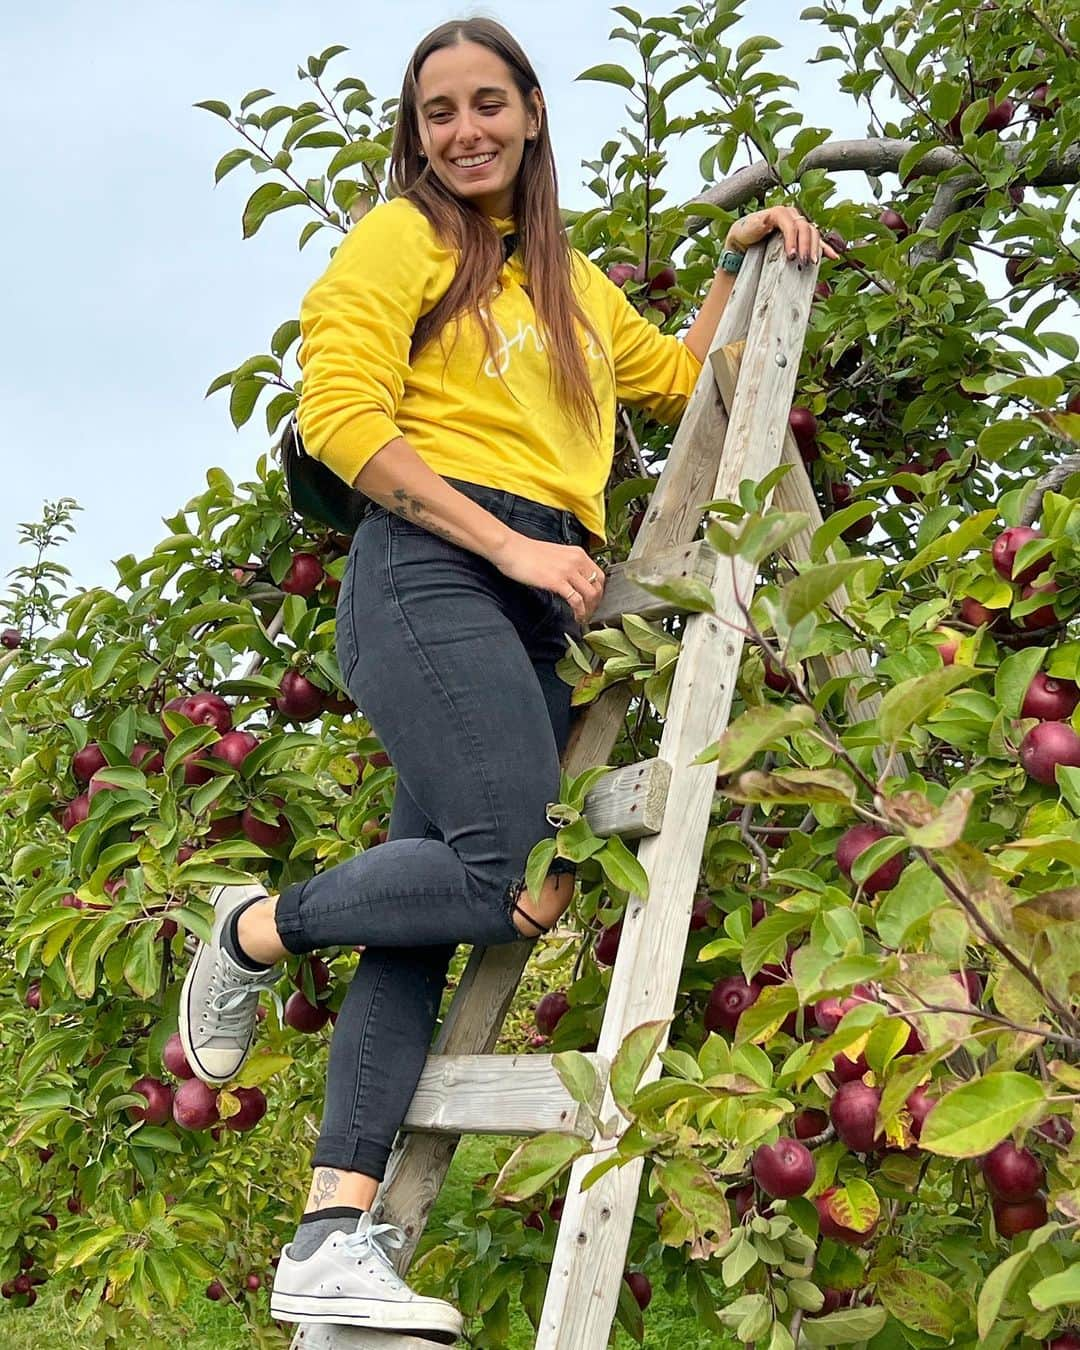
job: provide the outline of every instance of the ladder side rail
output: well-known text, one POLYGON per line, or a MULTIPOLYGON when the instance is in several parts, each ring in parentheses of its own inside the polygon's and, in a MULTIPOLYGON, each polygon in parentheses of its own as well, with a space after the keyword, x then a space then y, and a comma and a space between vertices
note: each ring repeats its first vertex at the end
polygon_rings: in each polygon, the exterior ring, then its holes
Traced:
MULTIPOLYGON (((711 499, 708 490, 715 479, 727 426, 727 413, 716 394, 715 381, 706 363, 680 423, 652 497, 652 504, 631 551, 631 558, 692 539, 700 520, 697 504, 711 499)), ((531 944, 508 944, 489 948, 474 948, 433 1045, 437 1054, 492 1052, 532 950, 531 944)), ((395 1255, 395 1266, 402 1274, 408 1267, 452 1161, 460 1136, 401 1132, 372 1209, 377 1221, 397 1223, 406 1233, 406 1244, 395 1255)), ((563 757, 564 768, 571 777, 607 760, 621 732, 632 696, 627 684, 617 684, 606 690, 578 719, 563 757)), ((761 244, 749 249, 717 328, 714 344, 738 340, 746 334, 752 315, 765 251, 761 244)))
MULTIPOLYGON (((693 765, 690 761, 727 725, 743 644, 742 615, 735 597, 750 601, 757 568, 746 559, 719 557, 714 582, 716 613, 692 614, 687 623, 659 752, 673 769, 665 828, 642 841, 637 854, 650 880, 650 901, 630 896, 598 1047, 601 1057, 612 1060, 627 1033, 642 1022, 670 1017, 674 1005, 715 785, 712 763, 693 765)), ((608 1172, 583 1193, 582 1178, 616 1143, 594 1137, 594 1152, 574 1163, 535 1350, 604 1350, 610 1334, 644 1162, 640 1158, 608 1172)), ((794 269, 786 265, 782 239, 775 235, 767 244, 756 304, 713 496, 736 500, 740 480, 760 480, 779 462, 818 268, 794 269)), ((658 1079, 662 1067, 657 1055, 643 1073, 643 1084, 658 1079)), ((600 1116, 619 1115, 608 1087, 600 1116)))

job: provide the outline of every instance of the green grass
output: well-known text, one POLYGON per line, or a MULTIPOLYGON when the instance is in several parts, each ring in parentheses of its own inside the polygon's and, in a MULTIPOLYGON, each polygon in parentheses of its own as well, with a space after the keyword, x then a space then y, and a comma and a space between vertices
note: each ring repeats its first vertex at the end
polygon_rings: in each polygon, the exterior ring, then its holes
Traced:
MULTIPOLYGON (((100 1350, 102 1341, 92 1333, 75 1334, 70 1309, 73 1305, 47 1283, 39 1288, 38 1303, 32 1308, 16 1309, 6 1299, 0 1306, 0 1344, 7 1350, 100 1350)), ((718 1338, 697 1325, 693 1312, 679 1294, 669 1295, 659 1286, 659 1272, 647 1269, 654 1286, 654 1297, 645 1315, 645 1344, 648 1350, 718 1350, 718 1338)), ((196 1330, 184 1338, 186 1350, 251 1350, 256 1343, 237 1308, 209 1302, 196 1292, 184 1304, 184 1311, 196 1324, 196 1330)), ((465 1139, 459 1147, 430 1221, 433 1225, 469 1204, 473 1179, 494 1169, 494 1147, 511 1141, 479 1136, 465 1139)), ((162 1314, 131 1345, 134 1350, 155 1350, 158 1345, 174 1347, 178 1339, 173 1321, 162 1314)), ((535 1335, 524 1311, 516 1305, 511 1314, 511 1334, 506 1350, 532 1350, 535 1335)), ((263 1347, 287 1346, 291 1332, 275 1324, 264 1333, 263 1347)), ((630 1350, 636 1343, 619 1327, 614 1344, 618 1350, 630 1350)), ((267 1309, 270 1292, 263 1289, 257 1297, 267 1309)))

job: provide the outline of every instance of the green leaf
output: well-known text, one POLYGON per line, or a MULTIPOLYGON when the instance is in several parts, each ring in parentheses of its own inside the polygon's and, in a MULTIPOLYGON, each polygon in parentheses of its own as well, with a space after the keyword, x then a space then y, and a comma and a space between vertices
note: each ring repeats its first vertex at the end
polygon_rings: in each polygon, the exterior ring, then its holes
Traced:
POLYGON ((287 190, 281 183, 269 182, 256 189, 245 205, 242 218, 242 226, 243 238, 247 239, 254 235, 268 215, 291 206, 305 204, 307 199, 304 193, 298 190, 287 190))
POLYGON ((836 1189, 828 1201, 829 1212, 837 1223, 858 1233, 866 1233, 872 1229, 880 1217, 880 1200, 870 1183, 859 1178, 853 1178, 843 1186, 836 1189))
POLYGON ((801 1329, 801 1343, 811 1350, 845 1344, 856 1344, 867 1340, 882 1330, 886 1322, 888 1315, 884 1307, 873 1306, 864 1308, 844 1310, 824 1316, 805 1319, 801 1329))
POLYGON ((621 66, 613 63, 605 63, 591 67, 577 76, 576 80, 589 80, 613 84, 629 90, 634 89, 636 82, 633 75, 621 66))
POLYGON ((644 900, 648 898, 649 882, 647 873, 620 837, 615 835, 606 841, 605 846, 593 855, 599 862, 608 880, 619 889, 644 900))
POLYGON ((701 752, 691 763, 700 764, 716 761, 717 776, 727 776, 739 769, 756 754, 775 742, 797 731, 803 730, 815 722, 814 710, 802 704, 793 705, 769 704, 748 709, 727 728, 718 741, 701 752))
POLYGON ((690 1238, 710 1237, 724 1243, 730 1235, 730 1214, 727 1198, 702 1163, 688 1159, 667 1159, 655 1161, 654 1175, 674 1206, 691 1226, 690 1238))
POLYGON ((252 152, 246 148, 240 147, 231 150, 225 153, 218 162, 214 171, 214 184, 218 183, 230 172, 240 164, 245 162, 252 157, 252 152))
POLYGON ((157 990, 161 972, 162 943, 156 937, 158 923, 157 919, 141 924, 135 936, 129 940, 123 971, 124 977, 133 992, 139 997, 148 998, 157 990))
POLYGON ((947 1341, 951 1338, 958 1319, 963 1316, 964 1311, 948 1284, 922 1270, 908 1266, 897 1266, 885 1271, 879 1278, 876 1285, 877 1294, 885 1308, 900 1322, 911 1329, 939 1337, 947 1341))
POLYGON ((68 1251, 60 1251, 57 1260, 57 1266, 61 1268, 68 1266, 74 1267, 84 1264, 110 1247, 124 1242, 128 1236, 123 1226, 113 1225, 105 1229, 95 1232, 68 1251))
POLYGON ((575 1101, 587 1106, 595 1107, 599 1081, 595 1064, 582 1052, 576 1050, 553 1054, 552 1063, 565 1087, 575 1101))
POLYGON ((138 1129, 128 1137, 128 1143, 142 1147, 148 1147, 180 1154, 183 1150, 182 1144, 175 1134, 161 1127, 146 1124, 142 1124, 138 1129))
POLYGON ((1031 1302, 1037 1310, 1043 1311, 1063 1305, 1080 1305, 1080 1262, 1075 1262, 1065 1270, 1041 1280, 1032 1286, 1028 1292, 1031 1302))
POLYGON ((380 163, 390 156, 390 148, 373 141, 363 140, 352 142, 344 147, 333 156, 327 169, 326 176, 331 181, 346 169, 358 164, 380 163))
POLYGON ((1046 1090, 1041 1083, 1024 1074, 1008 1071, 991 1074, 965 1083, 943 1097, 925 1120, 919 1143, 925 1151, 948 1157, 974 1157, 986 1152, 1004 1139, 1046 1101, 1046 1090))
POLYGON ((266 1052, 254 1055, 248 1059, 234 1079, 235 1085, 241 1087, 250 1087, 262 1085, 276 1075, 290 1068, 293 1063, 292 1057, 286 1054, 266 1052))
POLYGON ((905 680, 888 691, 883 698, 878 713, 878 724, 882 739, 887 744, 895 743, 912 725, 918 724, 928 717, 951 691, 971 681, 977 675, 973 668, 953 665, 905 680))
POLYGON ((985 1340, 996 1321, 1000 1307, 1007 1295, 1012 1283, 1032 1254, 1029 1248, 1012 1255, 996 1267, 985 1280, 979 1294, 977 1312, 977 1327, 980 1340, 985 1340))
POLYGON ((579 1158, 592 1151, 591 1141, 562 1133, 546 1132, 525 1141, 518 1147, 504 1165, 494 1183, 495 1194, 511 1201, 525 1200, 544 1188, 579 1158))
POLYGON ((207 100, 198 102, 192 106, 204 109, 221 117, 227 119, 231 119, 231 111, 228 105, 221 101, 217 100, 207 100))
POLYGON ((1048 650, 1042 647, 1029 647, 1012 653, 1001 662, 995 675, 994 698, 1007 717, 1018 717, 1024 697, 1034 676, 1040 668, 1048 650))
POLYGON ((610 1075, 610 1089, 616 1103, 628 1116, 630 1103, 645 1071, 654 1058, 667 1034, 670 1019, 645 1022, 634 1028, 624 1038, 612 1063, 610 1075))
POLYGON ((628 579, 642 589, 673 605, 678 611, 690 613, 701 612, 714 613, 716 608, 715 599, 712 590, 697 577, 682 577, 660 583, 652 583, 641 580, 630 566, 626 573, 628 579))
POLYGON ((802 573, 781 590, 779 600, 780 608, 787 622, 792 628, 820 605, 839 588, 844 586, 862 571, 873 572, 875 576, 866 578, 866 591, 873 591, 883 566, 879 560, 870 558, 853 558, 837 562, 815 566, 802 573))
POLYGON ((955 529, 932 540, 911 559, 900 572, 900 578, 905 579, 921 570, 934 561, 945 559, 956 560, 967 550, 985 542, 984 537, 987 526, 997 518, 998 513, 995 507, 972 515, 955 529))

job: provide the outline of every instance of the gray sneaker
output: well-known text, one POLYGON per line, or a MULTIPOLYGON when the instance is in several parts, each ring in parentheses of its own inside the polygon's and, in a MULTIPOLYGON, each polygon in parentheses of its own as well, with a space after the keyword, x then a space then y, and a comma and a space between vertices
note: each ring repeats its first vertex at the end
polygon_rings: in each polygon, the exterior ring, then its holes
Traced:
POLYGON ((221 886, 210 894, 215 913, 210 943, 199 943, 183 983, 179 1008, 179 1032, 187 1061, 197 1077, 209 1085, 218 1086, 229 1082, 240 1071, 253 1042, 259 993, 272 990, 281 976, 276 966, 267 971, 250 971, 237 964, 221 944, 222 933, 237 907, 254 898, 267 896, 264 888, 254 885, 221 886))
POLYGON ((272 1291, 270 1309, 272 1318, 285 1322, 343 1324, 376 1330, 409 1333, 449 1345, 462 1334, 463 1316, 448 1302, 414 1293, 396 1272, 386 1249, 404 1246, 405 1232, 395 1225, 373 1222, 370 1212, 364 1212, 352 1233, 333 1231, 313 1253, 304 1260, 293 1260, 290 1243, 281 1252, 272 1291))

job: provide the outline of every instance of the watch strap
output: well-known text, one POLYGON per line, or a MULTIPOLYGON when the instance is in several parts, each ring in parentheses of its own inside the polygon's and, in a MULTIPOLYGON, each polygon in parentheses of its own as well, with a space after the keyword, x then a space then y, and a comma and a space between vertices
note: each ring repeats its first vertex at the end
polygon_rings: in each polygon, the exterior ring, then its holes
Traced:
POLYGON ((720 269, 726 272, 734 274, 740 270, 744 259, 744 254, 735 250, 728 249, 724 249, 721 255, 719 265, 720 269))

